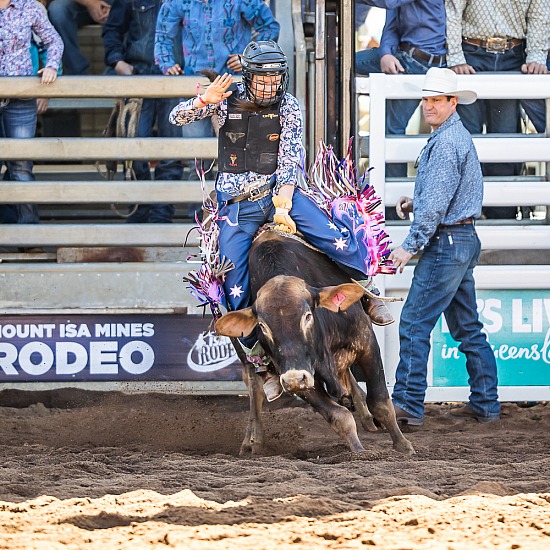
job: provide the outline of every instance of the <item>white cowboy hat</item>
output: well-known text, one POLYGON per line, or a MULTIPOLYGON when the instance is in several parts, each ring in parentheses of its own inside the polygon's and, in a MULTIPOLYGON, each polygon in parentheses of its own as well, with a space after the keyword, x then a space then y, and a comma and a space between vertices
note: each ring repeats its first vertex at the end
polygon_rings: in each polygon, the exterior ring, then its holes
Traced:
POLYGON ((457 90, 458 80, 456 73, 449 69, 445 68, 432 67, 427 71, 422 88, 422 97, 430 97, 442 95, 449 96, 457 96, 459 104, 470 104, 475 102, 477 98, 477 94, 473 91, 469 90, 457 90))

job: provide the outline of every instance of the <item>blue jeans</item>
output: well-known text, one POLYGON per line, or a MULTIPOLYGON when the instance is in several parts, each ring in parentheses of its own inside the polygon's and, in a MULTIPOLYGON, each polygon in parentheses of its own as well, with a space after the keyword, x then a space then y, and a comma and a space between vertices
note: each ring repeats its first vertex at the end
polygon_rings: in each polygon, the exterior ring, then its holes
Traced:
MULTIPOLYGON (((170 124, 168 116, 173 107, 180 101, 176 98, 154 99, 144 99, 137 128, 137 137, 151 137, 156 119, 157 125, 157 136, 167 138, 181 138, 181 127, 170 124)), ((171 223, 175 210, 174 206, 170 204, 141 204, 133 214, 128 217, 126 221, 130 223, 171 223)), ((154 174, 154 180, 182 180, 183 166, 181 160, 164 160, 157 163, 154 174)), ((139 160, 133 162, 133 167, 137 180, 152 180, 149 161, 139 160)))
POLYGON ((478 318, 473 271, 478 262, 481 246, 474 225, 456 225, 438 229, 427 245, 415 269, 412 284, 400 318, 400 356, 392 398, 394 403, 413 416, 422 418, 424 414, 424 401, 427 384, 427 365, 430 348, 430 335, 440 315, 444 313, 452 337, 460 343, 459 350, 466 355, 466 368, 469 375, 470 395, 470 405, 480 416, 497 417, 500 411, 497 389, 497 372, 494 354, 482 330, 482 325, 478 318))
MULTIPOLYGON (((0 135, 6 138, 21 139, 34 138, 36 129, 37 112, 35 99, 11 99, 5 103, 0 103, 0 135)), ((39 215, 38 208, 33 204, 21 204, 13 206, 4 204, 0 212, 0 222, 5 223, 39 223, 39 215)), ((32 161, 25 160, 21 161, 14 161, 6 160, 7 171, 4 178, 13 181, 34 181, 34 176, 32 172, 33 166, 32 161)))
MULTIPOLYGON (((521 131, 519 103, 518 99, 505 100, 501 99, 483 99, 469 105, 458 105, 457 110, 466 129, 473 134, 481 134, 485 124, 487 133, 516 133, 521 131)), ((509 71, 520 71, 525 59, 524 47, 520 45, 501 54, 491 53, 480 47, 463 42, 462 46, 466 61, 470 65, 478 72, 509 71)), ((484 176, 510 176, 522 174, 522 163, 481 163, 484 176)), ((517 207, 484 207, 483 211, 488 218, 501 219, 515 219, 517 207)))
MULTIPOLYGON (((520 100, 520 103, 538 133, 544 133, 546 128, 546 110, 545 101, 541 99, 532 99, 530 100, 520 100)), ((550 70, 550 57, 547 57, 546 67, 550 70)))
MULTIPOLYGON (((275 211, 270 194, 254 203, 246 200, 228 205, 222 205, 229 198, 218 192, 220 226, 219 244, 220 256, 225 257, 233 262, 235 268, 228 272, 224 284, 225 298, 229 309, 238 310, 250 306, 250 279, 248 265, 248 257, 253 238, 258 229, 264 224, 272 221, 275 211)), ((347 239, 345 248, 338 248, 335 243, 336 232, 329 227, 329 219, 325 213, 319 209, 315 203, 295 189, 293 197, 293 204, 290 215, 308 243, 319 249, 345 269, 350 268, 362 278, 366 277, 364 270, 364 251, 358 241, 350 234, 347 239)), ((337 236, 342 237, 340 232, 337 236)))
MULTIPOLYGON (((406 99, 404 100, 388 100, 386 103, 386 124, 387 134, 392 135, 404 135, 409 121, 419 104, 419 100, 413 99, 406 99)), ((359 74, 381 73, 379 48, 360 51, 356 53, 356 72, 359 74)), ((399 50, 395 55, 405 70, 405 74, 417 75, 426 73, 432 65, 413 58, 407 53, 399 50)), ((386 176, 391 177, 407 177, 407 164, 403 163, 393 163, 386 166, 386 176)))
MULTIPOLYGON (((78 36, 78 29, 86 25, 95 24, 86 7, 79 4, 74 0, 53 0, 48 7, 48 14, 51 22, 61 37, 64 43, 63 62, 63 71, 65 75, 84 75, 88 74, 89 60, 81 54, 78 36)), ((112 0, 105 0, 107 3, 112 4, 112 0)))
MULTIPOLYGON (((181 127, 182 137, 188 139, 214 137, 215 135, 214 129, 212 125, 211 118, 207 116, 207 118, 185 125, 181 127)), ((192 159, 188 159, 189 173, 189 180, 198 179, 198 176, 196 172, 196 163, 194 158, 192 159)), ((212 160, 204 159, 204 168, 205 170, 209 168, 212 160)), ((195 159, 200 163, 202 159, 195 159)), ((181 155, 185 158, 185 152, 181 155)))

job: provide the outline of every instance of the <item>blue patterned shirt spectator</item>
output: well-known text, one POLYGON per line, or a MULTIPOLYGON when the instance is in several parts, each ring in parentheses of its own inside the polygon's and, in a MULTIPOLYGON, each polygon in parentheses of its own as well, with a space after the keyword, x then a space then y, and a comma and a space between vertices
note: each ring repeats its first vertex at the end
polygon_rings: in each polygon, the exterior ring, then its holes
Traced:
POLYGON ((241 53, 250 40, 253 28, 257 33, 256 40, 278 40, 280 26, 263 0, 239 0, 231 2, 219 0, 213 0, 207 3, 193 0, 173 0, 163 4, 158 17, 155 44, 155 59, 164 74, 175 65, 173 49, 177 35, 181 31, 184 62, 183 74, 191 75, 203 69, 210 69, 219 73, 226 72, 240 72, 237 54, 241 53))

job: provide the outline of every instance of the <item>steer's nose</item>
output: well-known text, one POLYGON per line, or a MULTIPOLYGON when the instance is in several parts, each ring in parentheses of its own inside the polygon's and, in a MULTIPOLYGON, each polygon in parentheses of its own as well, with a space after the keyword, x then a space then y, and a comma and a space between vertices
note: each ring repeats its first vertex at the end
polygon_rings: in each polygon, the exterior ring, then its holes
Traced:
POLYGON ((281 375, 281 382, 285 391, 295 393, 307 390, 313 388, 314 384, 314 379, 311 373, 305 370, 291 370, 281 375))

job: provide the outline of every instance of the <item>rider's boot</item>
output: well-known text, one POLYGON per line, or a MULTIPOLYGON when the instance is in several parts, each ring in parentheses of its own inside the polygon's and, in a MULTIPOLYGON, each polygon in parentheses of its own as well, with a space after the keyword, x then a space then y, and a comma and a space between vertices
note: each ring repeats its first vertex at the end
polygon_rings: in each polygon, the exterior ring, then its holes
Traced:
MULTIPOLYGON (((385 326, 395 322, 387 306, 380 300, 366 294, 362 299, 362 303, 365 310, 371 319, 372 323, 381 326, 385 326)), ((379 295, 380 292, 373 283, 372 278, 357 281, 363 288, 372 294, 379 295)))

